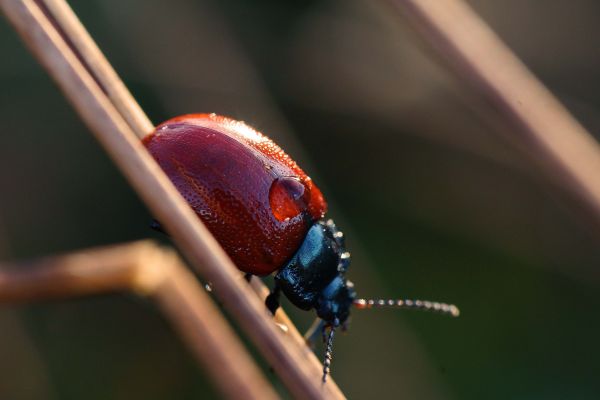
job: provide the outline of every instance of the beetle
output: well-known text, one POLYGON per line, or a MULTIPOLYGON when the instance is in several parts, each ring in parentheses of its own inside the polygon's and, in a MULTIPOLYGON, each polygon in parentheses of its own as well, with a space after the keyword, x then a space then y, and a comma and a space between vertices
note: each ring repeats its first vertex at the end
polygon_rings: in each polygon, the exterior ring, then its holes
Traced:
MULTIPOLYGON (((338 327, 347 328, 351 308, 393 307, 431 310, 458 317, 458 308, 452 304, 415 300, 378 300, 357 298, 354 286, 346 277, 350 261, 350 252, 346 251, 343 234, 330 219, 325 219, 327 204, 321 192, 311 179, 282 149, 267 137, 243 122, 214 114, 188 114, 171 119, 161 124, 142 141, 144 145, 239 269, 248 277, 274 274, 274 286, 266 300, 266 307, 274 314, 279 306, 279 299, 281 292, 296 306, 304 310, 315 310, 318 318, 307 337, 311 340, 321 333, 326 344, 323 374, 324 382, 330 370, 334 333, 338 327)), ((156 222, 153 227, 160 230, 160 225, 156 222)))

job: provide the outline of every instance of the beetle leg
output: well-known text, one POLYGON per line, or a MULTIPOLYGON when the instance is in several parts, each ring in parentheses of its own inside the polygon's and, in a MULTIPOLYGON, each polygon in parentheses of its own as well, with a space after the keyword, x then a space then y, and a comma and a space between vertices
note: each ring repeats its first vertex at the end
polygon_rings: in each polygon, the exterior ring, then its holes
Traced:
POLYGON ((311 326, 305 334, 304 338, 308 346, 314 349, 316 340, 318 335, 323 331, 325 324, 324 320, 320 318, 316 318, 311 326))
POLYGON ((272 290, 270 293, 266 298, 265 303, 266 306, 273 315, 274 315, 276 311, 279 307, 280 305, 279 301, 280 295, 280 289, 279 287, 276 283, 272 290))
POLYGON ((168 235, 166 231, 163 229, 161 225, 157 220, 153 219, 150 225, 151 229, 155 230, 155 231, 168 235))
POLYGON ((328 337, 327 332, 327 327, 331 325, 325 324, 323 324, 321 328, 321 332, 323 344, 326 344, 327 342, 328 337))

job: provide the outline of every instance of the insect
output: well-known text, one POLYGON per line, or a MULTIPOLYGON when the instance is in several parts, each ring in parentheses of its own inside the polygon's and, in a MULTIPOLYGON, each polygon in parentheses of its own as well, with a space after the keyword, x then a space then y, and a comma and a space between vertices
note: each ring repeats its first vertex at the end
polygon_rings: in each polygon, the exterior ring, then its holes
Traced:
MULTIPOLYGON (((274 274, 274 286, 266 300, 266 307, 274 314, 279 306, 279 299, 281 292, 296 306, 304 310, 315 310, 318 318, 306 337, 311 341, 321 334, 325 343, 325 357, 323 365, 323 382, 330 371, 334 334, 337 328, 347 329, 351 307, 362 309, 377 307, 413 308, 435 311, 458 317, 459 311, 455 306, 443 303, 415 300, 378 300, 357 298, 354 286, 346 277, 350 261, 350 253, 346 251, 343 234, 332 221, 324 219, 327 205, 322 193, 313 182, 283 150, 267 137, 242 122, 213 114, 190 114, 171 119, 161 124, 143 140, 145 146, 240 270, 246 273, 246 277, 274 274)), ((154 227, 161 230, 157 222, 154 227)))

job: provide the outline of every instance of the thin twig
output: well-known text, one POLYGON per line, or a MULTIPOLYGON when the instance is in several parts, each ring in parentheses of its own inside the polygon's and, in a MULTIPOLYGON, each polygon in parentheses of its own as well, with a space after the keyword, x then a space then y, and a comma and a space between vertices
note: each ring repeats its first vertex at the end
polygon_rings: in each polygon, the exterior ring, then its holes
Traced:
POLYGON ((600 228, 600 147, 596 141, 570 114, 560 103, 476 14, 466 3, 460 0, 387 0, 395 9, 402 12, 409 23, 434 50, 438 52, 458 77, 472 87, 494 106, 501 119, 509 123, 512 127, 501 132, 512 141, 518 143, 535 159, 540 162, 547 175, 572 192, 586 207, 590 220, 596 229, 600 228))
POLYGON ((42 9, 46 8, 57 29, 72 45, 72 49, 84 64, 101 87, 107 94, 114 106, 140 139, 154 130, 154 126, 124 84, 68 4, 63 0, 37 0, 36 2, 42 9))
POLYGON ((178 331, 223 394, 229 398, 274 399, 278 397, 270 384, 265 378, 208 295, 192 274, 186 268, 174 252, 160 247, 149 240, 127 244, 86 250, 64 255, 49 257, 27 262, 0 264, 0 303, 27 302, 96 294, 118 291, 129 291, 155 299, 165 315, 178 331))
POLYGON ((189 258, 192 264, 205 279, 213 283, 216 295, 237 320, 292 393, 299 398, 343 398, 342 393, 332 380, 321 383, 321 364, 307 346, 300 346, 296 338, 290 338, 291 329, 286 335, 273 322, 263 304, 252 291, 228 257, 136 137, 134 133, 41 10, 30 0, 0 0, 0 6, 35 56, 55 80, 69 100, 152 212, 163 224, 176 242, 189 258))

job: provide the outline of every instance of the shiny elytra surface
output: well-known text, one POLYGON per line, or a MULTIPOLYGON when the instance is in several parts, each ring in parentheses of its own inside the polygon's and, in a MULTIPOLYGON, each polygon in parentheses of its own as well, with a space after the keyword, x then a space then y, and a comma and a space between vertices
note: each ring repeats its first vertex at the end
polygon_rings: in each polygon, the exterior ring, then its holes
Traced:
POLYGON ((280 268, 298 249, 312 223, 323 216, 326 210, 326 204, 320 191, 311 180, 284 151, 268 138, 242 122, 211 114, 192 114, 174 118, 159 125, 154 132, 143 139, 143 143, 183 196, 219 242, 241 271, 259 275, 266 275, 280 268))

